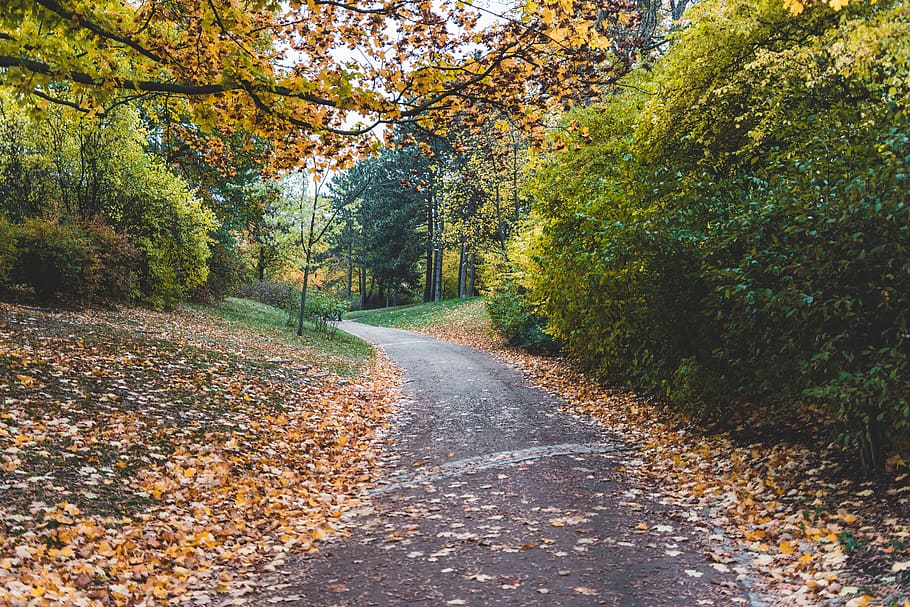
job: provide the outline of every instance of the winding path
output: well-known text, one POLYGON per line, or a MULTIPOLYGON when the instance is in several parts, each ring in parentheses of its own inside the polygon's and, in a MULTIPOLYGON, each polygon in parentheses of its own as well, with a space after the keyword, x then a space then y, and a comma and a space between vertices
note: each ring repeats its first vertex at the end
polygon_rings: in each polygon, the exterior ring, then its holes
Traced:
POLYGON ((351 536, 322 546, 319 552, 288 564, 281 589, 262 597, 261 604, 354 607, 423 605, 589 606, 594 605, 651 606, 744 605, 749 603, 732 570, 707 560, 702 541, 710 531, 689 522, 688 514, 661 503, 660 487, 637 486, 623 470, 637 464, 634 450, 593 423, 561 413, 558 400, 528 385, 517 372, 482 352, 408 332, 345 322, 341 328, 376 344, 404 371, 408 399, 394 420, 393 436, 395 443, 388 456, 387 477, 374 488, 370 509, 361 515, 351 536))

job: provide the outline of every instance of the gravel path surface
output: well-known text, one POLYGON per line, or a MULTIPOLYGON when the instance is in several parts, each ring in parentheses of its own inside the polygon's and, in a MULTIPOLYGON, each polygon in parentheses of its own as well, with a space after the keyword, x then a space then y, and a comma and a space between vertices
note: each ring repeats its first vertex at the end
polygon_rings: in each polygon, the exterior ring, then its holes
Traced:
POLYGON ((408 399, 395 417, 385 477, 374 489, 370 505, 357 516, 351 536, 322 545, 318 553, 289 563, 271 592, 258 598, 256 604, 356 607, 420 605, 586 606, 591 605, 649 606, 746 605, 750 602, 732 570, 707 558, 704 540, 711 531, 688 522, 687 513, 661 503, 660 487, 638 486, 624 470, 635 465, 636 450, 591 422, 559 412, 560 401, 528 385, 517 372, 484 353, 413 333, 346 322, 341 328, 378 345, 403 371, 408 399))

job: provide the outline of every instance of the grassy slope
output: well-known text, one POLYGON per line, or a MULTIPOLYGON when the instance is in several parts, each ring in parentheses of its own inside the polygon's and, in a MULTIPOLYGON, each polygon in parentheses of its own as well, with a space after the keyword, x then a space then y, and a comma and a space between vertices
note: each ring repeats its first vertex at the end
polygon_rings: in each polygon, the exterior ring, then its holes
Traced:
POLYGON ((503 347, 502 340, 493 333, 483 296, 464 299, 450 299, 435 303, 419 304, 350 313, 347 318, 368 324, 412 330, 480 349, 493 350, 503 347))
POLYGON ((468 322, 480 324, 485 324, 488 320, 482 296, 463 299, 450 299, 435 303, 425 303, 363 311, 350 312, 346 317, 366 324, 422 331, 438 329, 444 326, 468 322))
POLYGON ((288 326, 286 312, 268 305, 245 299, 229 298, 216 307, 194 306, 194 311, 211 319, 225 321, 229 324, 260 333, 268 338, 286 342, 305 351, 306 358, 313 360, 313 365, 325 371, 344 376, 357 375, 372 358, 372 349, 366 342, 340 331, 331 336, 317 331, 308 322, 303 337, 297 337, 293 327, 288 326))

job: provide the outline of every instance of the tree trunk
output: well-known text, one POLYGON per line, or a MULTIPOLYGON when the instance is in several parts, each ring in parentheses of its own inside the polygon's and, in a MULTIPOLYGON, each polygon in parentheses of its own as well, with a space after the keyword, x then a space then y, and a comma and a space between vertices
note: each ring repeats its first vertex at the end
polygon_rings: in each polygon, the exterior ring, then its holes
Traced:
POLYGON ((362 264, 359 270, 359 280, 360 302, 360 309, 365 311, 367 302, 366 274, 366 266, 362 264))
POLYGON ((473 297, 475 293, 476 284, 475 286, 476 275, 476 255, 473 250, 470 255, 469 268, 468 295, 468 297, 473 297))
POLYGON ((265 250, 264 245, 260 243, 258 260, 257 265, 257 269, 258 281, 263 282, 264 281, 265 267, 265 250))
POLYGON ((310 255, 306 254, 306 264, 304 270, 304 274, 303 285, 301 291, 301 297, 298 324, 297 336, 301 337, 303 333, 303 329, 305 313, 305 309, 310 263, 310 255))
POLYGON ((860 459, 864 474, 866 478, 871 478, 881 473, 884 467, 883 442, 884 433, 882 424, 877 419, 873 418, 866 423, 864 431, 860 432, 857 438, 858 445, 860 453, 860 459))
POLYGON ((458 277, 458 297, 462 298, 466 297, 467 269, 467 259, 466 246, 463 240, 460 246, 458 277))
POLYGON ((435 206, 435 197, 431 197, 427 206, 427 229, 426 252, 426 268, 423 301, 428 302, 433 299, 435 271, 434 260, 435 217, 434 204, 435 206))
POLYGON ((443 244, 444 226, 444 220, 437 210, 436 248, 434 263, 434 295, 433 300, 437 302, 441 301, 443 296, 443 287, 442 283, 443 271, 443 262, 444 248, 443 244))
POLYGON ((504 260, 509 263, 507 248, 506 243, 505 222, 503 215, 501 205, 500 187, 497 182, 495 189, 495 194, 494 198, 496 218, 496 230, 497 240, 501 250, 504 260))
POLYGON ((346 293, 346 297, 349 303, 352 295, 353 279, 354 266, 353 251, 353 241, 349 239, 347 253, 347 270, 346 293))

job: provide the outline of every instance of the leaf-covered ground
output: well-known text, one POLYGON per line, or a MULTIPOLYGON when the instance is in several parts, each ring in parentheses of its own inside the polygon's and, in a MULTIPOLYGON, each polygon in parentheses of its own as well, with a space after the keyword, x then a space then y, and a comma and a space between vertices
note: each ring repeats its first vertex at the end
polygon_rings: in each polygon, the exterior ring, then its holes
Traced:
POLYGON ((864 482, 850 466, 852 454, 834 443, 806 443, 761 435, 760 439, 741 426, 738 432, 708 432, 637 394, 605 387, 590 380, 565 360, 535 356, 505 347, 493 334, 481 302, 470 302, 461 309, 474 311, 473 318, 461 314, 455 323, 446 322, 446 310, 422 325, 412 324, 409 328, 490 351, 521 369, 531 381, 563 398, 572 412, 593 416, 640 448, 644 463, 630 472, 646 479, 701 522, 717 530, 714 549, 705 556, 711 561, 757 579, 761 591, 779 605, 910 606, 910 475, 904 467, 875 482, 864 482))
POLYGON ((256 589, 256 574, 276 568, 291 553, 312 550, 322 537, 343 532, 342 514, 355 505, 373 473, 375 448, 397 395, 397 376, 386 360, 370 360, 368 349, 348 336, 290 341, 277 330, 253 329, 241 321, 254 305, 234 300, 216 314, 200 309, 164 314, 138 310, 118 312, 47 312, 0 303, 0 605, 142 605, 236 601, 256 589))

